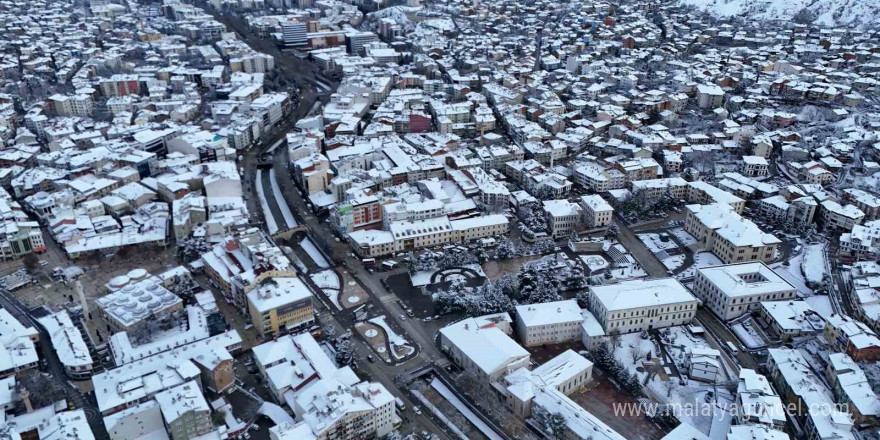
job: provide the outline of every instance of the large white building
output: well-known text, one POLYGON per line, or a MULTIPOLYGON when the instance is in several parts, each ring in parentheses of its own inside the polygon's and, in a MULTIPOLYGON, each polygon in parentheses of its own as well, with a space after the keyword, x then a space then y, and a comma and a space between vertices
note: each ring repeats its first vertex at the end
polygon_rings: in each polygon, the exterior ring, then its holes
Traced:
POLYGON ((589 287, 590 309, 607 333, 627 333, 685 324, 690 323, 696 312, 699 301, 680 282, 673 278, 662 278, 647 280, 636 280, 602 286, 593 286, 589 287))
POLYGON ((576 300, 572 299, 545 303, 522 305, 516 307, 516 323, 517 331, 522 342, 527 347, 540 345, 555 344, 577 340, 581 337, 581 325, 584 319, 576 300))
POLYGON ((555 238, 568 237, 579 228, 582 214, 582 209, 580 205, 571 202, 567 200, 547 200, 543 202, 543 208, 551 235, 555 238))
POLYGON ((468 318, 445 327, 440 330, 440 341, 441 349, 449 355, 455 363, 465 370, 475 373, 485 380, 490 383, 507 375, 520 368, 528 367, 531 355, 511 338, 510 316, 505 313, 468 318))
POLYGON ((612 206, 604 199, 600 195, 585 195, 581 197, 580 202, 585 217, 583 222, 584 226, 588 229, 598 228, 606 226, 611 223, 614 210, 612 206))
POLYGON ((593 363, 572 350, 567 350, 533 370, 521 368, 504 377, 503 383, 504 391, 509 408, 518 416, 525 418, 530 416, 532 402, 538 389, 552 387, 566 396, 578 391, 592 380, 592 371, 593 363))
POLYGON ((774 272, 761 261, 700 268, 696 269, 696 276, 692 287, 694 295, 702 301, 704 306, 713 312, 723 320, 730 320, 742 315, 759 309, 761 302, 787 299, 796 297, 796 288, 774 272))
POLYGON ((775 258, 777 245, 781 242, 778 238, 771 234, 765 233, 754 223, 740 216, 730 205, 721 203, 706 205, 688 205, 684 229, 696 238, 703 248, 711 251, 726 264, 757 260, 769 262, 775 258))

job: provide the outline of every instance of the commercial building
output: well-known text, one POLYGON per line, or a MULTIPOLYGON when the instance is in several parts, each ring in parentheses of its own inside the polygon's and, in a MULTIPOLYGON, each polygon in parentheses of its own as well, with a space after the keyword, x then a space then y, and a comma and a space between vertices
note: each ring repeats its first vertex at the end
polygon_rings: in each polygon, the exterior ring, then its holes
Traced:
POLYGON ((93 363, 88 347, 79 330, 73 323, 66 310, 37 319, 49 334, 54 349, 65 369, 66 374, 73 379, 86 379, 92 375, 93 363))
POLYGON ((774 272, 761 261, 700 268, 697 269, 692 289, 695 296, 703 302, 703 306, 709 309, 723 320, 730 320, 750 312, 758 310, 761 302, 794 298, 796 294, 796 288, 774 272))
POLYGON ((315 321, 311 291, 302 280, 297 277, 275 277, 265 281, 254 289, 247 293, 248 309, 251 321, 263 338, 268 338, 311 325, 315 321))
POLYGON ((605 286, 590 286, 589 291, 590 309, 603 327, 606 333, 627 333, 686 324, 694 318, 699 301, 680 282, 673 278, 662 278, 647 280, 633 280, 605 286))

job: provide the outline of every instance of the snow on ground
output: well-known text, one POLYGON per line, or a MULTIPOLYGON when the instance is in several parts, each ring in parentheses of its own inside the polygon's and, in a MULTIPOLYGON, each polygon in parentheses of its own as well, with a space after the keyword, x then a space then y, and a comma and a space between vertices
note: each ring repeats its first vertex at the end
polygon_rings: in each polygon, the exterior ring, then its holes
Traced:
POLYGON ((258 410, 258 413, 266 416, 272 420, 277 425, 284 423, 294 424, 295 422, 293 418, 281 407, 276 404, 269 402, 264 402, 258 410))
POLYGON ((647 273, 641 267, 637 267, 633 265, 628 266, 616 267, 610 270, 609 271, 613 278, 620 281, 641 278, 646 277, 647 273))
POLYGON ((826 264, 824 246, 823 244, 813 244, 805 247, 804 252, 804 257, 801 263, 801 268, 804 278, 808 282, 821 283, 826 273, 826 264))
MULTIPOLYGON (((706 392, 713 389, 712 385, 691 380, 685 385, 680 385, 678 377, 671 377, 664 382, 658 375, 654 375, 650 382, 645 385, 657 396, 669 403, 676 409, 679 420, 690 424, 708 435, 712 422, 712 412, 708 410, 703 411, 705 403, 704 399, 706 392)), ((614 355, 630 372, 635 372, 643 382, 648 372, 638 372, 637 369, 645 358, 644 354, 650 352, 653 357, 660 357, 653 342, 649 339, 642 339, 639 332, 621 335, 620 339, 621 347, 615 350, 614 355), (633 346, 637 352, 643 354, 639 360, 633 361, 633 346)), ((676 362, 678 357, 683 353, 683 347, 690 346, 708 346, 700 343, 682 327, 675 327, 670 329, 670 341, 682 348, 675 348, 671 345, 667 345, 667 349, 676 362)))
POLYGON ((274 197, 280 209, 287 227, 291 228, 297 225, 297 223, 280 189, 276 179, 275 169, 273 167, 270 171, 270 182, 274 197))
POLYGON ((278 232, 279 229, 272 214, 265 196, 264 190, 262 184, 262 170, 258 168, 256 179, 256 187, 261 206, 267 225, 270 234, 274 234, 278 232))
POLYGON ((325 259, 323 255, 317 248, 308 236, 301 241, 300 245, 303 249, 312 259, 317 266, 323 269, 329 268, 330 266, 329 262, 325 259))
POLYGON ((826 319, 834 313, 834 309, 833 308, 829 297, 825 295, 816 295, 805 298, 805 301, 822 317, 826 319))
POLYGON ((801 269, 801 264, 803 257, 803 253, 802 253, 789 260, 789 264, 787 267, 781 263, 777 263, 770 266, 773 271, 792 285, 805 296, 811 296, 813 293, 812 289, 806 286, 804 278, 801 269))
POLYGON ((861 0, 857 1, 847 0, 679 0, 682 4, 694 6, 718 17, 744 16, 751 20, 778 20, 789 22, 802 10, 807 10, 814 23, 826 26, 849 25, 865 28, 874 27, 879 21, 876 13, 880 7, 880 0, 861 0))
POLYGON ((430 284, 430 280, 435 270, 427 270, 425 271, 417 271, 410 274, 411 283, 415 287, 421 287, 430 284))
POLYGON ((657 254, 663 251, 668 251, 678 247, 674 241, 669 238, 667 234, 648 233, 637 234, 638 237, 652 253, 657 254), (666 237, 667 241, 663 242, 661 237, 666 237))
POLYGON ((736 335, 745 346, 749 348, 757 348, 765 345, 763 340, 755 331, 751 326, 750 320, 731 325, 731 328, 736 335))
POLYGON ((329 288, 339 290, 340 286, 339 276, 332 270, 325 270, 320 272, 315 273, 310 276, 317 286, 321 288, 329 288))
POLYGON ((675 255, 667 257, 661 261, 667 269, 673 271, 677 269, 683 265, 685 261, 685 255, 681 254, 679 255, 675 255))
POLYGON ((697 268, 701 268, 723 264, 722 261, 711 252, 703 251, 694 254, 694 264, 676 276, 679 279, 686 279, 694 277, 697 268))
POLYGON ((504 440, 502 438, 475 414, 442 382, 438 379, 434 378, 430 385, 442 396, 446 399, 482 433, 491 440, 504 440))
POLYGON ((687 247, 692 245, 697 244, 697 239, 687 232, 682 228, 677 228, 667 231, 675 236, 677 240, 682 244, 680 245, 687 247))
POLYGON ((405 357, 411 353, 415 349, 408 344, 406 339, 394 332, 385 320, 385 315, 381 315, 370 319, 368 321, 384 329, 388 337, 388 341, 393 348, 395 347, 407 351, 402 355, 397 355, 397 350, 393 349, 391 351, 391 355, 398 359, 405 357))
POLYGON ((334 305, 339 310, 344 310, 339 301, 340 282, 339 277, 333 270, 325 270, 310 275, 310 277, 315 284, 319 287, 324 294, 334 305))

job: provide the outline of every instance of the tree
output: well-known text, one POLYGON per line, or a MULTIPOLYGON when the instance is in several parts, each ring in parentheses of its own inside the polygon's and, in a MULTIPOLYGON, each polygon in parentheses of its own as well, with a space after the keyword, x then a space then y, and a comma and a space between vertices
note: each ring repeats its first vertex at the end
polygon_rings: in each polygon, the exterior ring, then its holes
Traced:
MULTIPOLYGON (((350 338, 344 335, 337 339, 336 350, 336 361, 338 366, 352 366, 354 363, 354 354, 353 345, 350 338)), ((350 336, 350 333, 347 334, 350 336)))
POLYGON ((519 256, 519 252, 515 245, 507 238, 502 238, 499 242, 496 248, 495 255, 497 259, 504 260, 512 258, 519 256))
POLYGON ((589 292, 585 290, 580 292, 576 295, 576 300, 580 308, 585 309, 589 308, 589 292))
POLYGON ((560 440, 564 435, 567 428, 567 423, 563 415, 559 413, 551 413, 542 406, 534 405, 533 418, 536 426, 546 434, 560 440))
POLYGON ((219 411, 216 411, 211 414, 211 419, 214 426, 217 427, 223 426, 225 423, 225 418, 223 413, 219 411))
POLYGON ((39 267, 39 260, 37 256, 33 253, 29 253, 23 257, 22 262, 27 271, 31 272, 35 270, 39 267))

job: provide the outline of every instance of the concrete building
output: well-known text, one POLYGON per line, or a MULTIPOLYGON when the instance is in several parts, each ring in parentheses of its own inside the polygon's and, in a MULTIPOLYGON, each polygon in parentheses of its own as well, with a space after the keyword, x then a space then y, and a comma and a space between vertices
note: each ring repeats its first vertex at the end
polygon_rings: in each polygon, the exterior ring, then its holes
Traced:
POLYGON ((584 217, 583 222, 584 227, 588 229, 593 229, 607 226, 612 222, 614 209, 605 199, 598 195, 586 195, 581 197, 580 203, 584 217))
POLYGON ((781 241, 772 234, 765 233, 754 223, 740 216, 727 204, 718 203, 709 205, 686 205, 687 215, 685 222, 685 230, 696 238, 704 248, 712 252, 726 264, 759 260, 765 262, 770 262, 775 258, 777 246, 781 241))
POLYGON ((592 380, 592 373, 593 363, 583 357, 572 350, 567 350, 531 371, 525 368, 521 368, 506 376, 499 385, 503 388, 508 407, 515 415, 524 418, 530 418, 533 400, 538 389, 550 387, 567 396, 580 390, 592 380))
POLYGON ((551 235, 555 238, 567 237, 578 230, 582 219, 582 210, 580 205, 571 202, 567 200, 547 200, 543 202, 543 208, 551 235))
POLYGON ((788 341, 795 337, 813 335, 822 332, 825 327, 824 319, 805 301, 789 301, 766 301, 761 303, 760 315, 770 326, 771 333, 783 341, 788 341))
POLYGON ((306 327, 315 322, 311 291, 303 281, 296 277, 273 277, 247 293, 248 310, 251 321, 263 338, 269 338, 298 329, 306 327))
POLYGON ((751 369, 742 368, 740 372, 736 393, 736 403, 739 410, 734 415, 734 419, 737 425, 756 424, 764 425, 781 430, 786 427, 786 413, 780 397, 774 391, 766 377, 757 373, 751 369))
POLYGON ((709 309, 724 321, 731 320, 744 314, 758 310, 761 302, 794 298, 796 294, 796 288, 774 272, 761 261, 701 268, 697 269, 692 289, 695 296, 703 302, 703 306, 709 309))
POLYGON ((530 354, 511 338, 510 316, 505 313, 468 318, 445 327, 440 330, 440 342, 441 350, 448 354, 453 361, 464 370, 475 373, 489 383, 499 380, 520 368, 528 367, 530 358, 530 354))
POLYGON ((163 415, 167 429, 173 440, 188 440, 205 434, 211 431, 213 427, 211 419, 211 410, 197 382, 190 381, 157 394, 155 398, 163 415))
POLYGON ((581 337, 581 326, 583 319, 580 308, 574 299, 544 303, 516 306, 516 328, 521 341, 527 347, 560 343, 577 340, 581 337))
POLYGON ((606 333, 627 333, 686 324, 693 319, 699 301, 679 282, 673 278, 625 281, 621 283, 603 286, 593 286, 589 288, 590 309, 603 327, 606 333))

